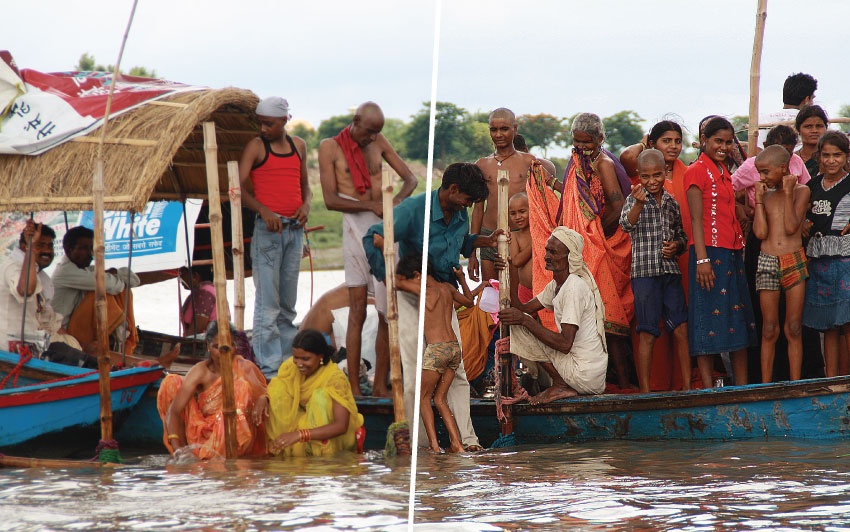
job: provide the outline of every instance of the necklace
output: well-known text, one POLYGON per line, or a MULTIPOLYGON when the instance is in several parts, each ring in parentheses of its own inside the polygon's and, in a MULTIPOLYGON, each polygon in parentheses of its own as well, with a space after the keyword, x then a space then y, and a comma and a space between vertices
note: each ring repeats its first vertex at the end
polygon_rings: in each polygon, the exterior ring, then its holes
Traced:
POLYGON ((495 151, 493 155, 493 156, 497 163, 497 166, 501 167, 503 162, 511 157, 517 153, 518 152, 514 149, 510 154, 504 157, 500 160, 497 155, 495 151))

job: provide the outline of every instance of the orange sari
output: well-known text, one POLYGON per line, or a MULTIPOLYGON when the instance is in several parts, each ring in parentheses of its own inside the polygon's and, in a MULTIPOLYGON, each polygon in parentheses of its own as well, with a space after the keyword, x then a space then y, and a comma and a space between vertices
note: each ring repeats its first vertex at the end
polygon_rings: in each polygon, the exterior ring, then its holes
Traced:
MULTIPOLYGON (((181 415, 184 421, 187 445, 193 446, 193 453, 201 460, 225 456, 225 448, 222 386, 220 377, 213 385, 192 397, 181 415)), ((266 392, 265 379, 257 366, 235 354, 232 362, 237 420, 237 456, 262 456, 266 454, 265 426, 255 426, 250 418, 256 400, 266 392)), ((165 416, 183 381, 182 375, 168 374, 162 382, 157 397, 157 405, 164 429, 163 440, 168 451, 173 455, 173 450, 165 426, 165 416)))
MULTIPOLYGON (((564 206, 561 224, 581 234, 585 241, 583 257, 600 290, 605 308, 605 327, 606 333, 624 336, 630 335, 631 323, 634 313, 634 298, 631 287, 630 271, 631 263, 631 238, 619 227, 611 237, 605 238, 600 218, 594 211, 593 198, 588 199, 581 189, 593 191, 598 188, 601 192, 601 185, 594 169, 589 176, 585 176, 578 155, 574 152, 571 166, 564 185, 563 201, 564 206)), ((597 210, 601 212, 602 204, 597 210)))
MULTIPOLYGON (((545 184, 546 176, 541 164, 535 160, 528 174, 526 189, 529 205, 529 224, 532 241, 532 250, 541 250, 532 253, 532 286, 534 295, 541 293, 545 287, 552 279, 552 271, 546 271, 543 250, 554 228, 563 225, 560 220, 556 218, 559 208, 560 200, 554 192, 545 184)), ((542 324, 551 330, 557 331, 554 321, 553 311, 545 309, 537 312, 542 324)))

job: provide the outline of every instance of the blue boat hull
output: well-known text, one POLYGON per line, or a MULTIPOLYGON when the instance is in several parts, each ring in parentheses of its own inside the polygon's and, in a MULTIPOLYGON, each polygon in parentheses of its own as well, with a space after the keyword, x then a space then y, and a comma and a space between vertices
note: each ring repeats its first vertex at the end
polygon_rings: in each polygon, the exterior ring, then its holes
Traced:
MULTIPOLYGON (((683 392, 586 396, 567 399, 544 405, 517 404, 512 407, 513 434, 518 444, 531 444, 619 439, 626 440, 735 440, 759 438, 784 438, 840 440, 850 438, 850 376, 790 382, 738 386, 683 392)), ((491 400, 472 400, 473 423, 483 443, 489 445, 499 436, 502 428, 496 418, 495 402, 491 400)))
MULTIPOLYGON (((52 375, 55 381, 33 382, 33 378, 22 375, 13 389, 8 382, 5 389, 0 390, 0 448, 22 443, 47 434, 72 428, 96 425, 100 419, 100 404, 98 374, 89 370, 38 360, 30 360, 22 369, 22 373, 33 372, 45 375, 52 375)), ((113 412, 120 412, 131 408, 136 405, 150 384, 161 377, 162 369, 158 367, 145 368, 133 368, 112 372, 110 376, 111 399, 113 412)), ((0 376, 5 377, 5 371, 17 363, 19 355, 0 350, 0 376)))

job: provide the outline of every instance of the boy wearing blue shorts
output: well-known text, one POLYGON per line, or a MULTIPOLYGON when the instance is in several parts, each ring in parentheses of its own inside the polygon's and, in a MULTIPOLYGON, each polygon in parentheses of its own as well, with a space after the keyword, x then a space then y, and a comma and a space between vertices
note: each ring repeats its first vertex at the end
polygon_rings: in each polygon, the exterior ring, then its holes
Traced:
POLYGON ((634 185, 624 204, 620 218, 620 226, 631 236, 632 250, 631 280, 635 301, 635 312, 639 342, 636 363, 640 392, 650 392, 650 373, 654 343, 661 333, 659 325, 662 319, 673 336, 675 349, 681 365, 683 390, 689 390, 691 369, 688 347, 687 308, 680 272, 676 258, 687 249, 687 238, 683 228, 680 209, 676 200, 664 188, 667 174, 663 153, 654 149, 646 149, 637 157, 637 167, 640 183, 634 185))

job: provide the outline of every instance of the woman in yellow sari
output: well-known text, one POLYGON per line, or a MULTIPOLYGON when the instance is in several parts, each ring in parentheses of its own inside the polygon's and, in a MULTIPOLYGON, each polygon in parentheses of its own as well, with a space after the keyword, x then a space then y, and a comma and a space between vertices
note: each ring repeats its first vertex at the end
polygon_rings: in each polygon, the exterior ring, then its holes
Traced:
POLYGON ((357 451, 356 433, 363 425, 363 416, 358 413, 348 378, 330 359, 333 349, 318 330, 306 329, 299 332, 293 339, 293 355, 281 365, 277 375, 269 383, 267 396, 259 399, 254 410, 255 423, 265 419, 270 452, 275 455, 292 456, 321 456, 330 455, 342 450, 357 451))

